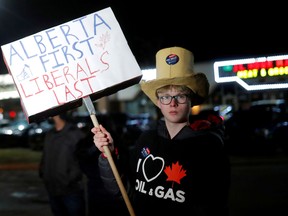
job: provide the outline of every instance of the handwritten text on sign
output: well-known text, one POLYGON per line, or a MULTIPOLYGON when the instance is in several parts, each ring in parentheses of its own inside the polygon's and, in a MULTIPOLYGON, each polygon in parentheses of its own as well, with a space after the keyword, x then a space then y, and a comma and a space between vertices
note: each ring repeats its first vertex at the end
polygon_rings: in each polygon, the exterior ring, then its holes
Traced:
POLYGON ((28 115, 32 115, 83 97, 130 79, 134 78, 141 75, 141 71, 128 45, 119 25, 110 8, 108 8, 40 32, 1 47, 6 64, 13 78, 28 115))

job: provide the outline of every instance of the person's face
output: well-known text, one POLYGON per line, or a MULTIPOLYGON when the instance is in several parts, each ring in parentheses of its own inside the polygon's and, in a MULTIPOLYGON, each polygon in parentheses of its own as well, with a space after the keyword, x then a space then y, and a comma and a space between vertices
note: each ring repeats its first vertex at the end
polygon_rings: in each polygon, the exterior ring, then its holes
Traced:
POLYGON ((168 121, 172 123, 181 123, 186 122, 188 121, 189 115, 191 108, 191 104, 190 100, 186 94, 177 90, 174 88, 158 93, 158 98, 157 103, 166 121, 168 121))
POLYGON ((54 124, 56 123, 54 122, 59 122, 57 121, 61 120, 60 116, 58 115, 54 116, 48 118, 49 123, 54 124))

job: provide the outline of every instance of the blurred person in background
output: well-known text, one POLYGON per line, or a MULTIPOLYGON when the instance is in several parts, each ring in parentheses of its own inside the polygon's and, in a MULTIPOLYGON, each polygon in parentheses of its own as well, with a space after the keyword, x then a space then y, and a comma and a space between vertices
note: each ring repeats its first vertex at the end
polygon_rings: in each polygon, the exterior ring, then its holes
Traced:
POLYGON ((48 120, 52 120, 54 124, 54 128, 47 133, 45 138, 42 156, 39 168, 39 175, 42 179, 48 193, 51 209, 54 216, 86 216, 86 210, 83 174, 80 168, 79 161, 76 154, 77 143, 86 136, 85 134, 73 124, 68 121, 68 113, 64 113, 52 117, 48 120))
MULTIPOLYGON (((189 118, 192 106, 201 104, 207 99, 209 91, 209 83, 204 73, 195 73, 193 68, 194 62, 194 56, 190 51, 180 47, 173 47, 160 50, 156 55, 156 79, 140 82, 141 89, 161 111, 163 118, 159 119, 156 129, 144 131, 137 140, 130 152, 129 159, 131 170, 128 174, 131 187, 127 187, 128 193, 137 216, 158 215, 159 211, 163 215, 224 216, 229 215, 228 198, 230 183, 230 161, 224 149, 224 128, 223 119, 219 116, 208 116, 204 119, 197 119, 190 123, 189 118)), ((94 135, 94 143, 102 153, 98 158, 100 173, 106 188, 115 196, 121 196, 119 187, 117 185, 104 151, 103 146, 107 146, 113 155, 115 155, 115 146, 116 141, 108 129, 101 125, 90 130, 94 135)))

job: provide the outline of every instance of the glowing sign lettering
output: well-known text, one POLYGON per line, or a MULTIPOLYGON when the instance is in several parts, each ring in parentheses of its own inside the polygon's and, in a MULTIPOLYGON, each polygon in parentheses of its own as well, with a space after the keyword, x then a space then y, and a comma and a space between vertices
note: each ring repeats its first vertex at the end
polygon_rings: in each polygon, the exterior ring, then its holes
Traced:
POLYGON ((280 56, 276 56, 255 58, 245 59, 240 60, 220 61, 214 63, 214 69, 215 81, 219 83, 224 82, 237 82, 246 89, 249 90, 271 89, 288 88, 288 55, 282 55, 280 56))

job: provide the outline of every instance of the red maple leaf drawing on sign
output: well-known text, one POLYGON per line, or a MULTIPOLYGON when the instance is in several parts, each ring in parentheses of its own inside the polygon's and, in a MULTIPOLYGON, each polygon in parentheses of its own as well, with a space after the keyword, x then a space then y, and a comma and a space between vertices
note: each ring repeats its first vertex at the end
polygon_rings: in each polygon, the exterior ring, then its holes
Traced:
POLYGON ((164 171, 165 173, 168 177, 166 180, 167 181, 172 181, 177 183, 180 184, 180 180, 184 177, 186 176, 186 170, 182 169, 182 165, 179 165, 179 162, 175 162, 177 163, 172 163, 172 169, 170 166, 166 166, 164 171))

